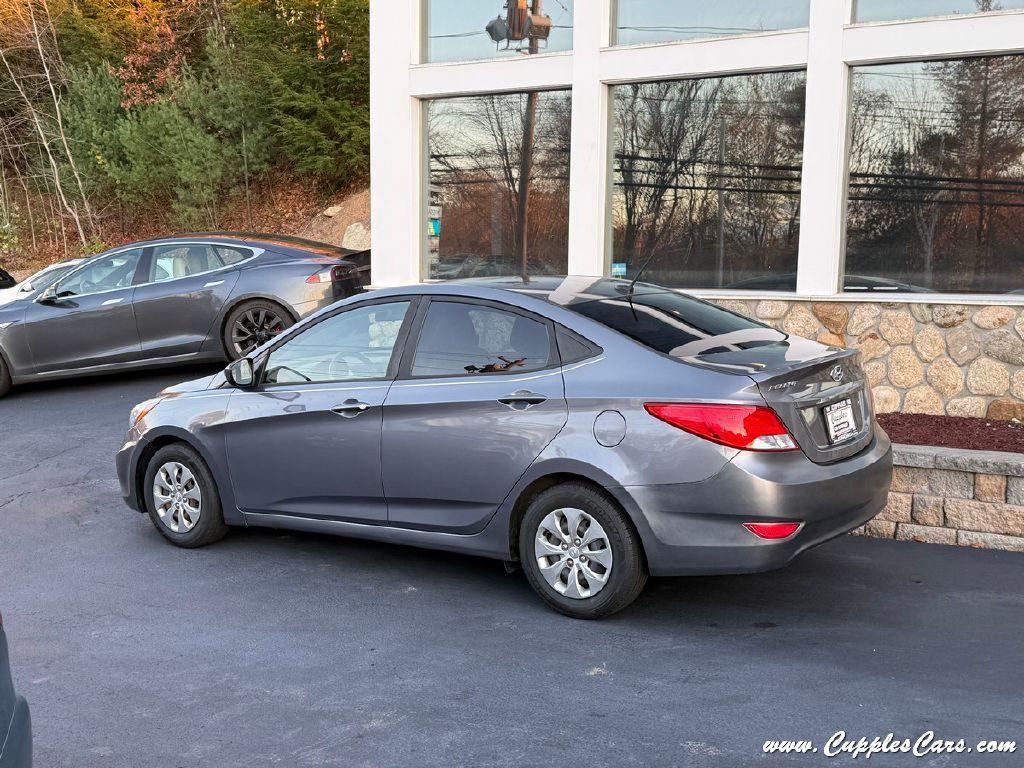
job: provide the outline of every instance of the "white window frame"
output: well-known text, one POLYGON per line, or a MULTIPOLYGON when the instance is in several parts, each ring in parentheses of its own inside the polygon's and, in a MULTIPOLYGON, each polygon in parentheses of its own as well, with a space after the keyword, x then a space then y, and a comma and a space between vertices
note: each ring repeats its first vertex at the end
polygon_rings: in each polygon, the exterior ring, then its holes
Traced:
POLYGON ((696 291, 700 296, 771 297, 841 301, 889 301, 1023 304, 1020 296, 965 294, 850 294, 840 291, 844 266, 850 78, 851 67, 874 63, 1024 52, 1024 11, 852 24, 853 0, 810 0, 810 25, 803 29, 645 45, 612 46, 614 0, 578 0, 574 5, 573 51, 537 56, 422 65, 425 0, 397 0, 371 3, 371 212, 373 235, 373 285, 388 286, 419 282, 426 243, 427 169, 424 101, 428 99, 510 91, 572 89, 572 114, 569 204, 568 273, 595 277, 608 274, 610 266, 611 115, 610 86, 620 83, 799 69, 807 70, 807 85, 797 288, 795 294, 708 290, 696 291))

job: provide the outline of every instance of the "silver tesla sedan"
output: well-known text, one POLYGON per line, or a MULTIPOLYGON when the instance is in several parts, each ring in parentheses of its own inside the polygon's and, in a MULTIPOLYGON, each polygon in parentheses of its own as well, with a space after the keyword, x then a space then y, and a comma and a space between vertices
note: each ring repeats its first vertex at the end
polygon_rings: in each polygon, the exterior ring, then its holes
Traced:
POLYGON ((73 264, 63 263, 38 273, 0 302, 0 395, 22 382, 197 361, 237 359, 300 320, 337 300, 361 291, 368 278, 369 255, 315 242, 270 235, 234 236, 215 233, 175 237, 124 245, 73 264))
POLYGON ((858 353, 802 339, 667 288, 604 278, 532 278, 529 283, 501 278, 380 290, 340 302, 304 321, 219 374, 171 388, 136 407, 116 466, 127 504, 148 514, 159 533, 180 547, 213 543, 233 525, 264 526, 340 534, 457 551, 520 562, 533 588, 552 608, 572 616, 593 619, 622 609, 638 595, 649 575, 753 572, 782 566, 803 551, 865 523, 885 506, 891 474, 890 441, 875 421, 858 353))

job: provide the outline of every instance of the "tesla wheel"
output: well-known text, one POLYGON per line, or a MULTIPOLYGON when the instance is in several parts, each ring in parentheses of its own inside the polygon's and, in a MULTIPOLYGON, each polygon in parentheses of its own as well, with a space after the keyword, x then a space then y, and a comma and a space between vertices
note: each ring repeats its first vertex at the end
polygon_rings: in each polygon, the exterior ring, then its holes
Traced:
POLYGON ((206 464, 196 451, 183 443, 163 447, 155 453, 147 466, 144 483, 147 511, 154 525, 162 536, 175 545, 188 548, 204 546, 221 539, 229 530, 224 522, 219 497, 214 480, 206 464))
POLYGON ((12 381, 10 372, 2 355, 0 355, 0 397, 5 396, 9 391, 12 385, 12 381))
POLYGON ((233 310, 225 323, 223 341, 225 349, 230 359, 236 360, 247 355, 256 348, 294 324, 290 314, 278 304, 263 299, 245 302, 233 310))
POLYGON ((633 602, 643 589, 647 576, 642 548, 637 535, 618 506, 594 488, 581 483, 565 483, 546 489, 531 502, 521 523, 519 539, 519 553, 522 566, 533 589, 554 609, 568 616, 583 619, 601 618, 618 612, 633 602))

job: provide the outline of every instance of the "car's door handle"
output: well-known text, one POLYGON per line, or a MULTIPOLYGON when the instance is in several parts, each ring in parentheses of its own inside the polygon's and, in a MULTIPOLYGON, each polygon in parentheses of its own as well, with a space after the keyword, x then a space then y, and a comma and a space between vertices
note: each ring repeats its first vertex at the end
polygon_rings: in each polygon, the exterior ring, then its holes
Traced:
POLYGON ((527 390, 519 390, 511 394, 498 398, 498 402, 519 410, 543 403, 548 399, 544 396, 527 390))
POLYGON ((364 412, 370 407, 369 404, 353 399, 346 399, 343 403, 332 408, 332 412, 350 418, 358 415, 364 412))
POLYGON ((224 280, 219 280, 215 281, 211 281, 204 284, 203 288, 210 288, 218 286, 224 283, 224 280))
POLYGON ((102 302, 102 306, 110 306, 118 304, 124 301, 124 297, 113 299, 109 299, 102 302))

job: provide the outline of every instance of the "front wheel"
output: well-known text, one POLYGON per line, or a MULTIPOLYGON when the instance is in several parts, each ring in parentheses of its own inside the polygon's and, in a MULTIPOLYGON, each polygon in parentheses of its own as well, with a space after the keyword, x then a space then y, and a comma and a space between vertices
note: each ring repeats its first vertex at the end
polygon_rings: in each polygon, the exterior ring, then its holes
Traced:
POLYGON ((273 302, 265 300, 254 300, 243 303, 231 312, 224 325, 223 342, 226 353, 231 360, 237 360, 247 355, 259 346, 281 333, 294 324, 290 314, 281 306, 273 302))
POLYGON ((529 582, 538 595, 555 610, 574 618, 593 619, 605 617, 622 610, 634 601, 645 585, 647 577, 642 548, 637 535, 618 506, 597 490, 583 483, 564 483, 544 491, 531 502, 521 523, 519 541, 520 560, 529 582))
POLYGON ((158 449, 147 465, 144 488, 147 512, 153 524, 161 535, 176 546, 191 548, 207 545, 221 539, 229 530, 223 518, 220 500, 213 477, 201 456, 191 447, 180 442, 158 449))

